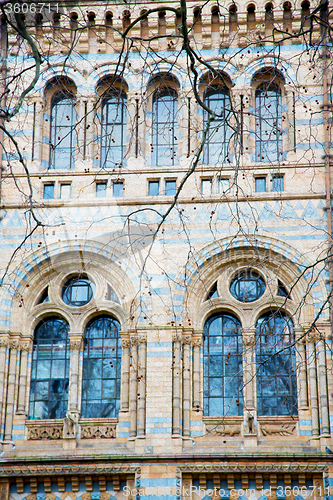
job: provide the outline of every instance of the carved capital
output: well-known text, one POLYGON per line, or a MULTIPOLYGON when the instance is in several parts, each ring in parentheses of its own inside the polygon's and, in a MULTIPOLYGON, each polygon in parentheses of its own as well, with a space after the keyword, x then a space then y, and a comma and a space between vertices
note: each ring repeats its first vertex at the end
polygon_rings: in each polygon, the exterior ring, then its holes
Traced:
POLYGON ((32 342, 30 341, 24 341, 20 343, 20 347, 21 351, 25 351, 29 352, 31 350, 32 346, 32 342))
POLYGON ((192 337, 188 335, 184 336, 182 338, 182 343, 185 345, 191 345, 192 341, 192 337))
POLYGON ((192 343, 192 344, 194 347, 198 347, 200 348, 202 344, 202 339, 201 337, 199 338, 193 338, 192 343))
POLYGON ((313 329, 306 335, 307 342, 310 343, 315 343, 319 340, 321 339, 321 334, 317 330, 313 329))
POLYGON ((242 338, 243 346, 246 347, 250 347, 255 345, 255 335, 251 334, 243 334, 242 338))
POLYGON ((147 342, 147 338, 146 335, 138 335, 138 343, 141 344, 145 344, 147 342))
POLYGON ((131 343, 130 339, 122 339, 122 347, 125 348, 129 348, 131 347, 131 343))
POLYGON ((0 338, 0 347, 4 347, 7 348, 8 346, 8 342, 9 344, 8 338, 0 338))
POLYGON ((181 334, 174 333, 172 336, 172 341, 175 342, 181 342, 182 338, 181 334))
POLYGON ((19 339, 13 339, 9 341, 9 347, 12 349, 19 349, 20 345, 20 343, 19 339))

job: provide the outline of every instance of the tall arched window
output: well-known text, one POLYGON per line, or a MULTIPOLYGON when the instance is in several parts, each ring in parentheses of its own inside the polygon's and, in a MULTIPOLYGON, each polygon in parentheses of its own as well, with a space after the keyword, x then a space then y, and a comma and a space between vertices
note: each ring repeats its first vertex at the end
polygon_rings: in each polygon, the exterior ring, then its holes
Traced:
POLYGON ((102 113, 101 148, 101 168, 108 167, 122 166, 126 155, 126 119, 127 121, 126 108, 127 103, 125 93, 120 92, 109 94, 102 102, 102 113))
POLYGON ((256 116, 256 157, 257 161, 276 161, 281 158, 282 148, 282 117, 281 90, 279 86, 274 83, 264 83, 258 87, 255 94, 256 116))
MULTIPOLYGON (((230 129, 228 125, 230 110, 230 99, 228 89, 224 87, 217 87, 209 90, 205 95, 204 102, 208 108, 214 112, 216 116, 215 120, 211 122, 206 138, 204 149, 204 164, 210 164, 223 163, 228 153, 228 148, 230 136, 230 129)), ((204 131, 206 127, 209 116, 208 114, 204 109, 204 131)))
POLYGON ((293 324, 290 318, 282 312, 270 312, 261 316, 257 322, 256 331, 256 353, 257 375, 257 405, 258 415, 293 415, 297 414, 296 360, 295 357, 294 334, 293 324))
POLYGON ((83 381, 81 415, 84 418, 96 418, 117 417, 120 406, 121 353, 121 340, 119 335, 120 325, 116 319, 106 316, 102 316, 94 319, 88 323, 85 333, 85 345, 83 359, 83 381))
POLYGON ((61 92, 54 96, 51 103, 51 126, 50 137, 51 141, 50 154, 50 167, 57 169, 72 169, 74 166, 74 136, 75 118, 76 114, 75 109, 75 100, 74 95, 68 92, 61 92))
POLYGON ((177 147, 177 122, 178 96, 176 91, 170 88, 166 88, 156 92, 153 101, 153 113, 152 122, 153 142, 152 163, 156 166, 171 166, 176 163, 177 147))
POLYGON ((47 419, 64 418, 67 409, 69 377, 69 361, 70 353, 68 336, 69 326, 67 322, 60 318, 56 317, 44 319, 35 329, 33 345, 32 367, 30 397, 29 414, 29 419, 47 419))
POLYGON ((242 390, 243 384, 242 361, 242 347, 241 324, 237 318, 229 314, 223 313, 212 316, 206 323, 204 330, 204 415, 215 416, 233 416, 242 415, 243 411, 243 403, 242 390))

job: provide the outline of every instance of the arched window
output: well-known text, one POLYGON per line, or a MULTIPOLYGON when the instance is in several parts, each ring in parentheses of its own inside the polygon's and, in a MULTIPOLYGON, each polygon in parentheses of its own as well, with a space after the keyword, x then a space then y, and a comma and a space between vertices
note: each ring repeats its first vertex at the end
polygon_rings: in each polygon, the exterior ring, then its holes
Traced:
POLYGON ((212 316, 206 323, 204 330, 204 415, 215 416, 233 416, 242 415, 243 411, 243 405, 242 388, 243 384, 242 361, 242 347, 241 324, 237 318, 229 314, 223 313, 212 316))
MULTIPOLYGON (((230 99, 228 89, 224 87, 215 87, 217 88, 212 88, 204 95, 204 102, 207 107, 215 113, 216 117, 210 124, 204 147, 204 164, 210 164, 223 163, 227 155, 230 136, 230 129, 228 124, 230 109, 230 99)), ((204 110, 204 130, 206 129, 207 123, 209 117, 208 113, 204 110)))
POLYGON ((126 108, 127 102, 125 93, 119 91, 111 94, 104 98, 102 102, 101 159, 101 168, 120 166, 123 166, 126 154, 126 119, 127 121, 126 108))
POLYGON ((261 316, 258 321, 256 327, 256 353, 257 375, 257 405, 258 415, 293 415, 297 414, 296 363, 295 357, 294 336, 293 323, 289 317, 283 313, 279 312, 270 312, 261 316))
POLYGON ((173 89, 169 88, 165 88, 158 91, 154 94, 153 105, 152 129, 153 135, 153 165, 171 166, 176 163, 177 147, 177 121, 178 99, 177 92, 173 89))
POLYGON ((282 150, 282 115, 281 90, 279 86, 274 83, 267 82, 259 86, 256 90, 255 94, 256 116, 256 157, 257 161, 276 161, 281 158, 282 150))
POLYGON ((69 326, 67 322, 57 317, 52 317, 44 320, 36 327, 34 335, 32 361, 31 387, 30 392, 29 419, 49 419, 64 418, 67 408, 68 396, 70 352, 68 336, 69 326))
POLYGON ((51 129, 50 136, 51 140, 50 157, 50 167, 57 169, 70 169, 74 167, 74 137, 75 115, 75 100, 74 95, 68 92, 56 93, 52 100, 51 107, 51 129))
POLYGON ((256 8, 254 4, 250 4, 247 8, 247 30, 250 31, 255 29, 256 27, 256 8))
POLYGON ((121 342, 119 334, 120 328, 119 322, 114 318, 102 316, 94 319, 88 323, 85 332, 85 345, 83 359, 83 378, 82 399, 81 416, 84 418, 96 418, 117 417, 120 406, 121 353, 121 342))

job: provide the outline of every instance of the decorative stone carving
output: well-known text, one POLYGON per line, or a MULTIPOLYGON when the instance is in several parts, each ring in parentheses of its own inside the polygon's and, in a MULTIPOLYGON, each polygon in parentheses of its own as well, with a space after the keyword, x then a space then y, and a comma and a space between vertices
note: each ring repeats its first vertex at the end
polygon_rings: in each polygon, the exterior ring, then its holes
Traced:
POLYGON ((65 438, 72 439, 76 437, 76 433, 78 424, 79 417, 79 413, 70 411, 67 411, 64 420, 63 433, 63 437, 65 438))
POLYGON ((122 347, 125 348, 129 348, 131 347, 131 343, 130 339, 122 339, 124 338, 121 339, 122 343, 122 347))
POLYGON ((188 335, 184 336, 182 338, 182 343, 185 345, 191 345, 192 341, 192 337, 188 335))
POLYGON ((19 349, 20 345, 19 339, 13 339, 12 341, 11 339, 9 344, 11 349, 19 349))
POLYGON ((181 342, 182 338, 181 334, 174 333, 172 336, 173 343, 174 342, 181 342))
POLYGON ((31 348, 31 342, 29 341, 25 341, 27 342, 21 342, 20 347, 21 351, 25 351, 29 352, 31 348))
POLYGON ((255 420, 254 416, 252 413, 248 412, 246 416, 246 433, 249 434, 256 434, 256 427, 254 422, 255 420))
POLYGON ((260 427, 261 433, 265 436, 278 435, 283 436, 287 436, 292 435, 296 427, 296 423, 284 423, 278 424, 280 423, 276 424, 262 424, 260 427))
POLYGON ((36 426, 28 427, 28 440, 42 440, 61 439, 63 434, 63 426, 59 424, 60 425, 42 426, 36 426))
POLYGON ((202 343, 202 339, 201 337, 199 338, 193 338, 192 343, 193 347, 201 347, 202 343))
POLYGON ((241 426, 239 425, 217 424, 219 425, 207 425, 206 423, 206 433, 208 434, 220 436, 228 436, 226 435, 232 436, 239 435, 241 432, 241 426))
POLYGON ((116 426, 115 424, 113 425, 92 425, 82 426, 81 429, 81 437, 82 439, 86 439, 115 438, 116 436, 116 426))

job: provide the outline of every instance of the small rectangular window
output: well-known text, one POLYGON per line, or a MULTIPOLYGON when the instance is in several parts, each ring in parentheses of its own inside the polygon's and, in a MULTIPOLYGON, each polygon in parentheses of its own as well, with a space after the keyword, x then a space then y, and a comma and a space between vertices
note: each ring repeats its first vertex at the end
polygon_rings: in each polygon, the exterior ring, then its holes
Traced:
POLYGON ((272 191, 275 192, 283 191, 284 189, 284 179, 282 175, 277 175, 272 177, 272 191))
POLYGON ((165 183, 165 195, 172 196, 174 196, 176 193, 176 181, 174 180, 166 180, 165 183))
POLYGON ((70 184, 65 183, 60 185, 60 198, 63 199, 70 199, 71 197, 71 184, 70 184))
POLYGON ((159 180, 155 180, 153 181, 149 181, 148 186, 148 195, 151 196, 155 196, 159 195, 159 180))
POLYGON ((113 185, 113 197, 123 197, 123 193, 124 187, 123 182, 114 182, 113 185))
POLYGON ((264 192, 266 192, 266 177, 256 177, 255 180, 255 192, 259 193, 264 192))
POLYGON ((201 182, 201 194, 204 195, 211 195, 212 193, 212 180, 210 179, 202 179, 201 182))
POLYGON ((106 197, 106 194, 107 182, 97 182, 96 185, 96 197, 106 197))
POLYGON ((221 194, 226 193, 229 189, 230 185, 229 180, 229 178, 220 178, 219 181, 219 193, 221 194))
POLYGON ((43 194, 43 198, 46 199, 53 199, 54 197, 54 183, 47 183, 49 184, 44 184, 43 194))

